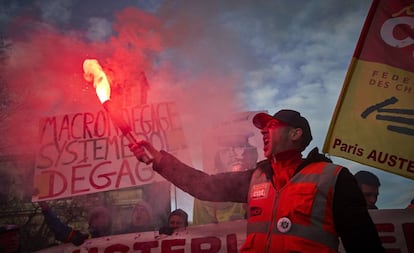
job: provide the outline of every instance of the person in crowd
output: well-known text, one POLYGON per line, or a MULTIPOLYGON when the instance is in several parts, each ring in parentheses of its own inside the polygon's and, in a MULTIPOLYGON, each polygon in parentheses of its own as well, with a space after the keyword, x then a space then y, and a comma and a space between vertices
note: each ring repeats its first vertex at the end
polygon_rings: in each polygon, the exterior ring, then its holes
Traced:
POLYGON ((160 234, 171 235, 175 232, 178 232, 184 230, 188 225, 188 215, 184 210, 180 209, 175 209, 177 210, 172 211, 169 216, 168 219, 168 225, 166 226, 161 227, 159 231, 160 234))
POLYGON ((61 242, 66 243, 70 242, 77 246, 78 246, 84 243, 84 241, 90 238, 94 238, 111 235, 112 231, 112 217, 110 212, 108 208, 101 206, 96 207, 92 209, 89 216, 88 226, 88 232, 84 232, 77 230, 62 222, 52 210, 46 202, 38 202, 47 225, 55 235, 55 239, 61 242))
POLYGON ((127 228, 122 232, 125 233, 133 233, 137 232, 154 231, 156 228, 152 214, 152 209, 149 204, 145 201, 143 200, 139 200, 141 201, 137 202, 132 211, 131 216, 131 221, 127 228))
POLYGON ((210 175, 186 165, 166 151, 156 149, 152 144, 144 140, 128 146, 140 162, 147 152, 152 156, 153 169, 175 185, 197 198, 210 201, 228 201, 248 203, 247 237, 241 248, 241 252, 338 252, 340 238, 346 252, 385 252, 375 226, 367 210, 364 198, 354 177, 347 168, 334 164, 315 148, 309 153, 306 159, 302 159, 302 153, 312 140, 311 130, 308 121, 298 111, 283 109, 272 115, 265 113, 259 113, 254 116, 253 123, 261 132, 263 139, 265 160, 258 162, 255 169, 236 172, 230 172, 210 175))
POLYGON ((378 177, 374 174, 368 171, 365 171, 361 170, 363 171, 358 171, 355 175, 355 177, 360 188, 365 198, 367 207, 369 209, 378 209, 377 205, 376 204, 379 194, 380 181, 378 177))
POLYGON ((103 206, 98 206, 94 208, 90 212, 89 216, 89 220, 88 224, 89 224, 88 230, 91 238, 95 238, 105 236, 111 235, 112 233, 112 216, 110 211, 107 207, 103 206))

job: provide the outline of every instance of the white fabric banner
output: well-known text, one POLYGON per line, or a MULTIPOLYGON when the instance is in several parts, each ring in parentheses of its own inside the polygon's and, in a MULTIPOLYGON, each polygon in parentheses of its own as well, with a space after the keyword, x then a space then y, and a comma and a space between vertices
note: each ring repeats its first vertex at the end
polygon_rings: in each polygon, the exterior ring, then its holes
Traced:
MULTIPOLYGON (((131 252, 154 253, 170 253, 174 252, 187 253, 237 253, 245 240, 246 232, 246 220, 240 220, 215 224, 191 226, 184 231, 176 233, 170 236, 158 235, 157 231, 119 235, 98 238, 89 240, 79 247, 69 244, 64 244, 39 251, 39 253, 123 253, 131 252)), ((407 253, 414 252, 414 209, 403 209, 399 210, 370 210, 370 213, 375 223, 384 246, 388 252, 394 252, 407 253)), ((341 246, 339 252, 345 252, 341 246)))

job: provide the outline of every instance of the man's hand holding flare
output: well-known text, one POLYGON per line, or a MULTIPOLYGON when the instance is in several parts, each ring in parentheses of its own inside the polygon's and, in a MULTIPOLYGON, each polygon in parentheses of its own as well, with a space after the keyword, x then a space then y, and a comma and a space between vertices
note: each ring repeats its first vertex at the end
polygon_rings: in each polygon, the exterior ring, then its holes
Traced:
POLYGON ((152 144, 146 141, 142 140, 141 140, 136 143, 129 144, 128 146, 130 150, 136 157, 140 162, 144 162, 144 157, 147 156, 147 151, 152 157, 152 161, 156 164, 158 163, 161 158, 161 154, 157 149, 156 150, 152 144))

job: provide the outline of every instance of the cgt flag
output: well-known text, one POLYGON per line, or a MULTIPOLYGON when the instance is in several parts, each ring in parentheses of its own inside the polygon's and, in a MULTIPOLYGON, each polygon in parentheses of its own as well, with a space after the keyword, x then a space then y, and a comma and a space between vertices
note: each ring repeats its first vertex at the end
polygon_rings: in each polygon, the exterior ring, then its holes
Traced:
POLYGON ((333 115, 322 152, 341 157, 374 167, 409 178, 414 179, 414 29, 414 1, 394 0, 374 0, 368 14, 358 42, 333 115))

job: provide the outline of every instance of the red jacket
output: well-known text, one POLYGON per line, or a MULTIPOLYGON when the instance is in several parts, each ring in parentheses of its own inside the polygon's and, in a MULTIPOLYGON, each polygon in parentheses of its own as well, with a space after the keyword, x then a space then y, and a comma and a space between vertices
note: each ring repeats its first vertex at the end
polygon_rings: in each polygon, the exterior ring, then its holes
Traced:
POLYGON ((324 162, 310 164, 293 176, 290 180, 280 191, 276 190, 271 181, 263 171, 256 170, 251 179, 248 202, 250 209, 247 228, 247 238, 240 252, 327 252, 337 252, 339 243, 335 229, 332 211, 332 203, 333 191, 338 173, 342 167, 324 162))
MULTIPOLYGON (((153 169, 165 178, 184 191, 201 200, 223 202, 232 202, 247 203, 248 201, 250 184, 253 174, 259 171, 266 174, 268 179, 273 178, 273 171, 269 160, 265 160, 258 163, 256 169, 244 171, 222 173, 214 175, 209 175, 199 170, 197 170, 185 164, 166 152, 162 150, 162 157, 159 163, 153 163, 153 169)), ((339 172, 332 195, 332 213, 336 231, 347 253, 356 252, 378 252, 385 253, 375 227, 366 207, 366 203, 354 177, 346 168, 342 168, 339 172)), ((315 148, 309 154, 303 164, 296 169, 297 173, 318 162, 328 162, 330 161, 315 148)), ((255 211, 253 207, 249 212, 255 211)))

